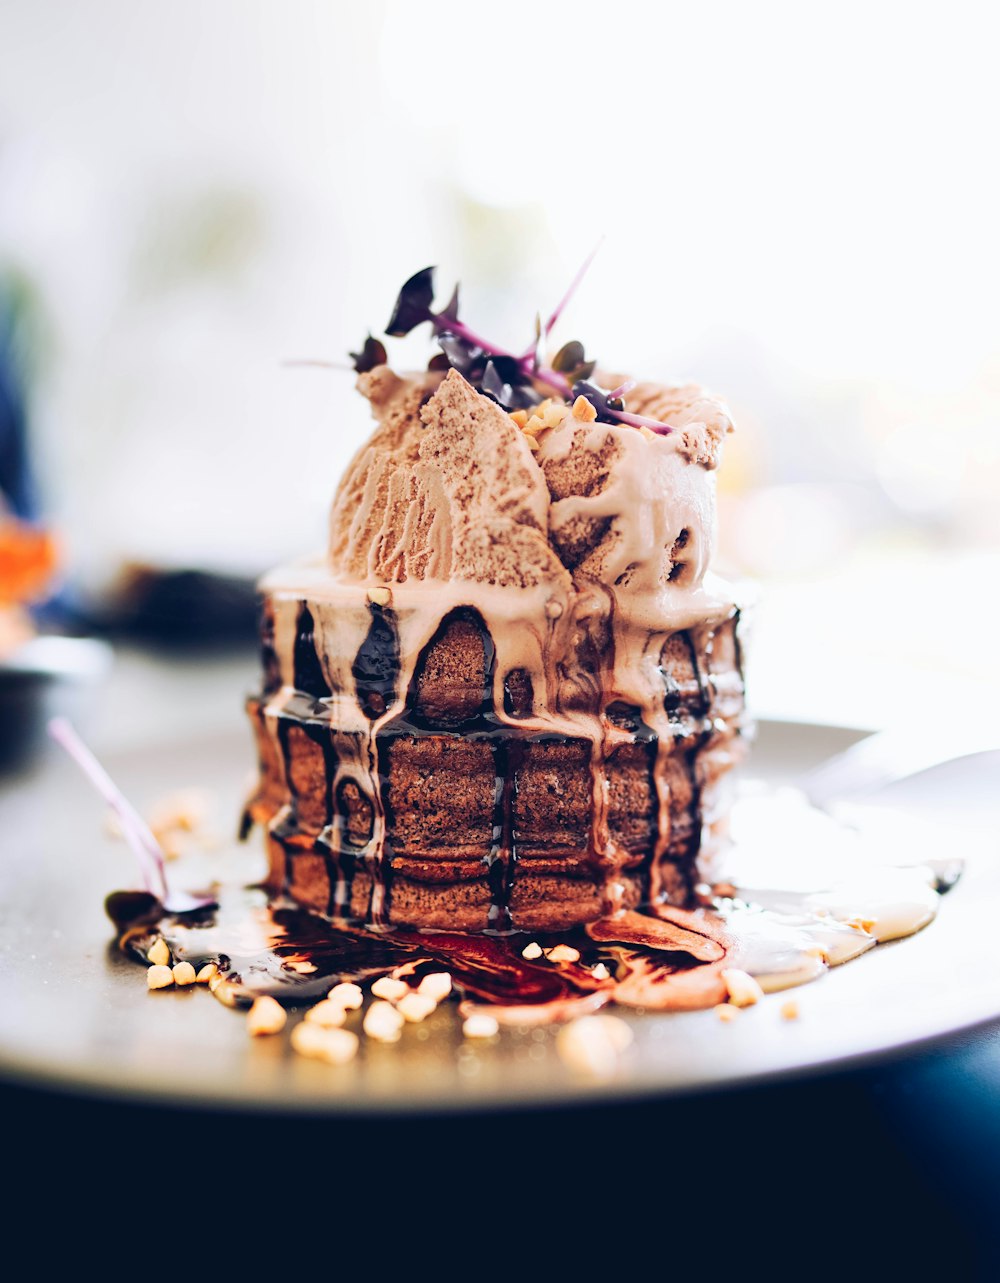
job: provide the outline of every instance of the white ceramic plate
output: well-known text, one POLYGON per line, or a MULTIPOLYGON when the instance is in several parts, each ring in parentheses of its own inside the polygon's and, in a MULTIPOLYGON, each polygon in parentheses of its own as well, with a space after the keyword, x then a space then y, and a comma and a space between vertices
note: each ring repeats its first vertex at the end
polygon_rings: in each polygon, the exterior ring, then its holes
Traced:
MULTIPOLYGON (((712 1012, 625 1015, 636 1035, 615 1079, 596 1082, 574 1076, 557 1057, 552 1031, 506 1031, 494 1044, 463 1044, 455 1007, 446 1003, 424 1025, 408 1027, 398 1045, 366 1044, 358 1061, 338 1069, 294 1056, 285 1038, 248 1040, 242 1017, 221 1007, 202 987, 148 994, 142 968, 119 955, 101 905, 106 892, 134 882, 129 854, 102 831, 102 808, 71 764, 52 753, 39 773, 0 789, 0 911, 3 921, 0 996, 0 1075, 68 1090, 173 1103, 277 1111, 365 1112, 505 1108, 575 1099, 596 1101, 734 1087, 754 1080, 799 1075, 866 1057, 883 1056, 1000 1016, 1000 979, 993 942, 1000 896, 1000 867, 994 842, 973 839, 968 872, 943 902, 937 921, 914 938, 886 945, 794 992, 801 1018, 790 1022, 779 1015, 785 995, 774 995, 725 1025, 712 1012)), ((235 823, 251 763, 250 739, 237 728, 230 734, 205 736, 107 757, 107 766, 141 809, 171 790, 193 785, 213 791, 221 819, 235 823)), ((753 755, 752 776, 782 782, 857 740, 860 733, 807 724, 763 723, 753 755)), ((248 880, 259 872, 260 851, 226 858, 244 861, 248 880)), ((896 789, 896 804, 911 810, 918 801, 896 789)), ((939 813, 948 800, 939 790, 931 799, 939 813)), ((956 826, 956 844, 969 844, 968 832, 956 826)), ((926 782, 919 791, 919 804, 929 801, 926 782)))

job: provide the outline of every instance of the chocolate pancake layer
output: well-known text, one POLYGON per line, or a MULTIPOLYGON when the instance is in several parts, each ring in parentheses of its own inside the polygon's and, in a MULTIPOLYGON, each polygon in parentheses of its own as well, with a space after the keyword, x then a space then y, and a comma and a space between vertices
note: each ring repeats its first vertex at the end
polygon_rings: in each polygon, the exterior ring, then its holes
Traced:
POLYGON ((497 645, 474 608, 449 609, 412 664, 401 670, 393 610, 368 603, 371 624, 357 652, 331 663, 315 633, 309 599, 296 601, 293 663, 280 664, 275 654, 274 613, 292 606, 265 598, 263 631, 265 690, 247 702, 258 745, 260 781, 247 815, 266 829, 271 888, 329 916, 463 931, 560 929, 651 900, 685 903, 696 884, 711 876, 711 861, 724 837, 727 776, 746 748, 738 611, 669 634, 658 656, 662 704, 658 735, 638 707, 608 696, 596 670, 590 687, 577 676, 564 695, 585 735, 554 729, 541 717, 529 673, 520 669, 497 674, 497 645), (335 689, 327 674, 349 672, 353 689, 335 689))

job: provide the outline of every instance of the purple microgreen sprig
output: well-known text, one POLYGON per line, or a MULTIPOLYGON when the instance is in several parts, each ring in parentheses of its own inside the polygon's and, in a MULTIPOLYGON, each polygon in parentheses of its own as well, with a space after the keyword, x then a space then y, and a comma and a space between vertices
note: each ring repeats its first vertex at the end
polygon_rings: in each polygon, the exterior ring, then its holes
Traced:
MULTIPOLYGON (((597 362, 587 358, 583 344, 574 339, 564 344, 547 367, 540 358, 540 345, 553 329, 582 281, 601 245, 599 241, 580 267, 558 305, 544 323, 536 314, 534 340, 521 354, 515 354, 480 336, 459 318, 459 289, 456 285, 445 308, 434 311, 435 267, 425 267, 406 280, 399 293, 384 333, 391 337, 405 337, 422 324, 429 323, 441 351, 429 361, 429 371, 456 370, 472 385, 508 411, 531 408, 553 392, 567 400, 582 396, 594 407, 599 421, 647 428, 664 436, 673 430, 671 426, 647 416, 628 413, 623 397, 636 385, 631 379, 609 393, 591 381, 597 362)), ((354 369, 362 374, 387 361, 385 347, 369 333, 359 353, 350 353, 354 369)), ((324 364, 320 362, 301 362, 297 364, 324 364)))
POLYGON ((573 387, 572 392, 573 397, 583 397, 594 407, 599 421, 610 423, 620 422, 635 427, 645 427, 659 435, 667 435, 674 430, 672 426, 647 416, 633 414, 624 409, 623 393, 636 385, 633 381, 629 381, 611 392, 606 391, 588 380, 579 380, 573 387))
POLYGON ((159 901, 168 912, 183 913, 213 906, 216 902, 208 897, 196 897, 183 892, 170 892, 166 878, 164 852, 148 825, 127 799, 66 718, 54 718, 48 724, 49 735, 65 749, 120 821, 124 838, 137 860, 144 889, 159 901))
MULTIPOLYGON (((405 282, 398 296, 385 331, 391 337, 404 337, 421 324, 429 322, 450 368, 455 368, 471 383, 507 409, 530 408, 543 398, 534 385, 539 383, 563 396, 568 395, 572 384, 564 374, 541 364, 537 350, 542 328, 536 325, 536 342, 524 353, 517 355, 482 337, 459 319, 459 295, 457 286, 446 307, 437 313, 433 308, 435 268, 428 267, 415 274, 405 282)), ((436 358, 431 368, 441 368, 436 358)))

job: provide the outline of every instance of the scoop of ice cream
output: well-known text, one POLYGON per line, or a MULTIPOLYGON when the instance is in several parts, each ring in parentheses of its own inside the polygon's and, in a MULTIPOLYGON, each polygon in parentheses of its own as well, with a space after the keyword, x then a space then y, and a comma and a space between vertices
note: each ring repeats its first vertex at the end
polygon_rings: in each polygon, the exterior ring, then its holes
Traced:
POLYGON ((461 579, 507 587, 527 587, 550 581, 568 585, 569 575, 549 543, 547 528, 549 493, 527 440, 510 416, 452 369, 445 377, 403 380, 382 366, 359 378, 360 390, 369 396, 380 427, 354 459, 335 497, 331 518, 331 556, 335 569, 354 578, 398 582, 410 579, 461 579))
POLYGON ((708 566, 715 539, 714 471, 730 420, 724 406, 698 388, 640 384, 628 394, 628 410, 667 422, 675 429, 665 436, 632 426, 589 421, 560 405, 550 417, 555 424, 534 437, 492 400, 477 391, 456 370, 402 378, 383 365, 359 377, 359 389, 370 399, 378 427, 351 463, 335 497, 331 518, 330 559, 339 576, 363 581, 462 580, 505 587, 532 587, 545 584, 565 593, 573 581, 596 580, 610 588, 659 595, 671 588, 697 588, 708 566))

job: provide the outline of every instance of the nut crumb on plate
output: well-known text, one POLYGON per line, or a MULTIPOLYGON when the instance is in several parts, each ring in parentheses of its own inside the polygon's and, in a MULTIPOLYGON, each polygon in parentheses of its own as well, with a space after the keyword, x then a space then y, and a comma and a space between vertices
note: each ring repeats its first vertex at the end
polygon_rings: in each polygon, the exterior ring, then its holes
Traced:
POLYGON ((732 968, 722 970, 721 977, 729 995, 729 1002, 737 1007, 744 1007, 754 1005, 763 998, 764 994, 759 982, 743 970, 732 968))
POLYGON ((495 1017, 487 1013, 474 1012, 467 1017, 463 1024, 463 1034, 466 1038, 477 1039, 488 1039, 496 1036, 499 1031, 499 1025, 495 1017))
POLYGON ((278 1033, 284 1028, 287 1018, 285 1010, 273 997, 262 996, 255 999, 247 1014, 247 1031, 252 1036, 265 1036, 278 1033))
POLYGON ((354 1058, 358 1051, 359 1041, 357 1035, 350 1031, 337 1028, 327 1028, 316 1024, 299 1023, 292 1030, 290 1039, 293 1049, 300 1055, 311 1058, 323 1060, 331 1064, 345 1064, 354 1058))
POLYGON ((195 970, 192 964, 187 961, 182 961, 175 964, 172 969, 173 978, 176 985, 181 986, 187 986, 195 983, 197 978, 195 970))
POLYGON ((355 1010, 363 1006, 363 992, 358 984, 351 982, 343 982, 333 986, 326 998, 337 1003, 346 1010, 355 1010))
POLYGON ((376 1001, 367 1010, 363 1023, 364 1033, 378 1041, 389 1043, 399 1041, 404 1018, 389 1001, 376 1001))
POLYGON ((174 982, 174 976, 170 967, 163 964, 154 964, 148 968, 146 975, 147 985, 150 990, 157 990, 172 986, 174 982))
POLYGON ((580 952, 576 949, 570 946, 563 944, 558 944, 547 951, 546 956, 550 961, 555 962, 576 963, 580 958, 580 952))
POLYGON ((420 1023, 436 1009, 437 1004, 434 998, 419 992, 410 992, 398 1002, 397 1009, 407 1022, 420 1023))
POLYGON ((346 1017, 346 1008, 340 1003, 328 998, 321 1001, 306 1011, 304 1017, 306 1022, 327 1028, 337 1028, 344 1024, 346 1017))
POLYGON ((169 966, 171 960, 171 953, 166 941, 159 936, 147 952, 147 960, 152 964, 169 966))
POLYGON ((436 1003, 443 1001, 452 991, 452 979, 450 974, 446 972, 429 973, 423 977, 418 986, 417 993, 431 999, 436 1003))
POLYGON ((565 1064, 574 1071, 594 1077, 608 1077, 616 1073, 622 1052, 629 1046, 633 1037, 631 1027, 619 1018, 609 1015, 591 1015, 578 1018, 562 1028, 556 1036, 557 1051, 565 1064))
POLYGON ((393 1002, 397 1002, 410 992, 410 988, 404 981, 387 976, 382 976, 371 985, 371 993, 379 998, 393 1002))

